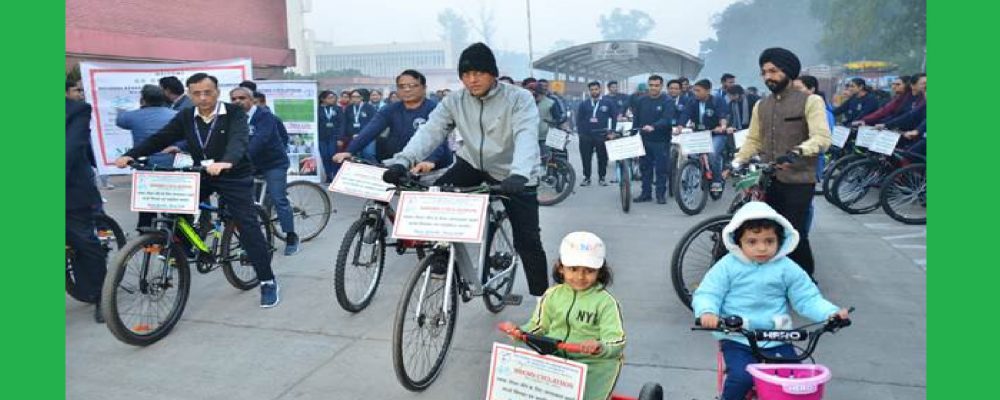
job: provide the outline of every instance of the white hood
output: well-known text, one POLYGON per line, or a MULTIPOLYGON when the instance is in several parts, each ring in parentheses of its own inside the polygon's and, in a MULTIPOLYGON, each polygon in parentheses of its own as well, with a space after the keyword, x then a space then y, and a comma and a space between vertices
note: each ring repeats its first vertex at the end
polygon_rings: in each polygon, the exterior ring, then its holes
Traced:
POLYGON ((786 256, 795 249, 799 241, 799 233, 788 220, 779 214, 766 203, 757 201, 752 201, 740 208, 734 215, 732 220, 727 224, 723 230, 723 240, 726 247, 732 254, 745 263, 756 263, 747 258, 739 247, 734 236, 736 229, 746 221, 754 219, 767 219, 774 220, 784 228, 784 241, 771 261, 786 256))

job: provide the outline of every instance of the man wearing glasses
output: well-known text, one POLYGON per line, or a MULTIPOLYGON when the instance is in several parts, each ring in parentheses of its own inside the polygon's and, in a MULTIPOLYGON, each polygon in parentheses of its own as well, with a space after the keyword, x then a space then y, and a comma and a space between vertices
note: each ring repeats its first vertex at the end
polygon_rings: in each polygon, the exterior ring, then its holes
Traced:
MULTIPOLYGON (((352 155, 361 151, 388 127, 389 133, 384 143, 385 149, 377 149, 376 154, 395 154, 403 149, 417 131, 428 119, 430 114, 438 104, 434 101, 426 98, 426 77, 416 70, 405 70, 396 78, 397 92, 402 101, 384 106, 350 143, 346 150, 333 156, 333 162, 341 163, 352 155)), ((452 164, 453 156, 446 143, 442 143, 426 158, 412 167, 411 172, 419 174, 441 169, 452 164)))

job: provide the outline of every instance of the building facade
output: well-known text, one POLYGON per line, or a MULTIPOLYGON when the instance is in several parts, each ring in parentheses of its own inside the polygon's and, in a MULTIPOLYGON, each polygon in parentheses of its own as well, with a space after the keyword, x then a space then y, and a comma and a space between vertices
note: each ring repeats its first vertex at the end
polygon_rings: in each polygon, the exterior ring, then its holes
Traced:
POLYGON ((450 44, 445 42, 398 43, 375 45, 351 46, 334 46, 329 43, 318 42, 314 44, 316 73, 331 71, 352 69, 360 71, 364 75, 375 77, 394 77, 403 70, 407 69, 428 70, 432 69, 451 68, 455 63, 450 44))

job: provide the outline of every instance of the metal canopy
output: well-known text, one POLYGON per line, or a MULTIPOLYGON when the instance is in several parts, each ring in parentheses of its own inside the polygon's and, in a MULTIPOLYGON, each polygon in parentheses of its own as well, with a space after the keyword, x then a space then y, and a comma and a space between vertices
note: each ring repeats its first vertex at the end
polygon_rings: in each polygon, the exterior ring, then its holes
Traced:
POLYGON ((532 63, 533 68, 570 76, 597 79, 605 79, 626 78, 638 75, 657 73, 691 77, 697 76, 704 64, 702 60, 690 54, 668 46, 644 41, 597 41, 574 46, 552 53, 532 63))

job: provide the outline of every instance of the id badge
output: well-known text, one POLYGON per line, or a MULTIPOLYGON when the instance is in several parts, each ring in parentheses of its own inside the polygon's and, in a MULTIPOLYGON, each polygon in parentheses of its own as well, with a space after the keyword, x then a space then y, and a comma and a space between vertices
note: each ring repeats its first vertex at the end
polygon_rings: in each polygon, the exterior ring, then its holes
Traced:
POLYGON ((592 123, 597 123, 598 121, 598 119, 596 118, 591 118, 590 121, 592 123))
POLYGON ((353 126, 355 128, 360 128, 360 123, 354 123, 353 126))
POLYGON ((214 159, 205 159, 200 161, 200 163, 202 167, 206 167, 215 162, 214 159))
POLYGON ((328 128, 333 128, 334 126, 335 125, 331 122, 329 122, 324 125, 328 128))

